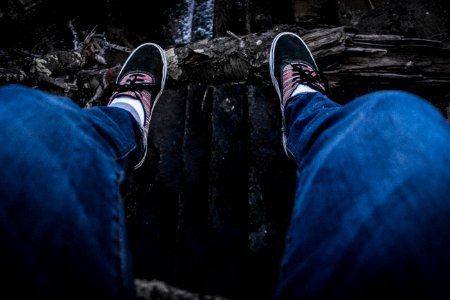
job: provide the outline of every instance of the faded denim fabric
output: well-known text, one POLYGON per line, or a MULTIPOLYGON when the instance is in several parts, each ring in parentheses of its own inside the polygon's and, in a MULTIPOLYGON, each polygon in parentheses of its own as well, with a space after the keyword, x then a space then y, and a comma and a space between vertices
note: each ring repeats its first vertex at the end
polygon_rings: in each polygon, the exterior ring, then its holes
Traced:
POLYGON ((114 299, 133 298, 135 294, 130 257, 126 236, 124 206, 119 187, 129 166, 133 166, 136 154, 140 151, 136 141, 140 139, 140 131, 131 114, 119 108, 101 107, 82 109, 69 99, 55 96, 37 90, 15 85, 0 88, 0 254, 2 278, 0 285, 2 290, 17 299, 114 299))
POLYGON ((387 299, 389 295, 397 299, 413 298, 438 299, 450 298, 450 126, 437 109, 419 97, 401 91, 387 91, 369 94, 341 106, 319 93, 299 94, 291 98, 285 109, 285 119, 288 136, 287 148, 298 167, 297 176, 297 188, 275 299, 387 299))

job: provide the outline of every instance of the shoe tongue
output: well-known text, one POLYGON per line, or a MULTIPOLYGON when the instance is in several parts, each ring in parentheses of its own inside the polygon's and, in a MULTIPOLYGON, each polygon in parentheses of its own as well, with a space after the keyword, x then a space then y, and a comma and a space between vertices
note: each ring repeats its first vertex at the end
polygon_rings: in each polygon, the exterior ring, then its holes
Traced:
POLYGON ((137 72, 133 72, 133 73, 126 74, 120 81, 119 85, 123 85, 127 84, 128 85, 136 83, 153 83, 154 81, 153 77, 151 75, 144 73, 137 72))
POLYGON ((305 63, 294 63, 290 64, 287 64, 283 69, 283 71, 287 70, 291 70, 294 69, 294 66, 298 68, 301 68, 301 70, 306 71, 315 71, 314 68, 309 65, 305 63))

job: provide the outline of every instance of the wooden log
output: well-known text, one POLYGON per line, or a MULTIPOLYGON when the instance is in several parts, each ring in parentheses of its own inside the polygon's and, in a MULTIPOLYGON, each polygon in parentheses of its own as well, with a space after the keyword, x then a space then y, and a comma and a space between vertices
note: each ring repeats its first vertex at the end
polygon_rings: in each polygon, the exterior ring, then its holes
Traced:
POLYGON ((438 41, 406 38, 396 35, 366 35, 353 33, 348 28, 342 27, 316 29, 308 31, 298 27, 282 27, 263 33, 255 33, 243 36, 234 36, 217 38, 208 42, 202 41, 179 48, 172 48, 167 50, 170 65, 169 74, 171 83, 175 85, 194 82, 217 83, 231 81, 246 81, 250 80, 265 81, 270 81, 268 74, 268 50, 275 35, 279 32, 289 30, 302 36, 317 60, 319 67, 326 76, 330 74, 330 83, 333 88, 342 80, 350 76, 354 79, 359 77, 367 77, 367 73, 374 74, 378 77, 389 80, 394 78, 408 80, 414 78, 416 84, 427 84, 430 80, 444 84, 450 84, 450 48, 438 41), (351 74, 352 69, 360 71, 351 74))
POLYGON ((247 263, 248 257, 248 236, 247 221, 248 203, 242 200, 247 198, 247 158, 246 113, 245 108, 246 86, 242 84, 223 84, 215 87, 212 93, 211 138, 210 176, 208 190, 209 222, 208 226, 210 234, 208 253, 209 259, 206 273, 208 277, 206 282, 209 290, 215 291, 221 295, 232 298, 245 290, 246 286, 247 263), (222 284, 227 281, 226 287, 222 284))
POLYGON ((137 262, 134 267, 135 276, 139 278, 154 278, 174 282, 178 268, 176 260, 176 242, 178 222, 178 209, 180 178, 183 136, 186 110, 185 103, 187 88, 176 89, 165 92, 165 100, 161 99, 152 117, 152 125, 149 131, 149 137, 148 150, 146 162, 141 168, 134 172, 125 186, 127 190, 123 195, 127 200, 128 221, 127 226, 129 234, 130 248, 137 262), (128 198, 126 194, 132 194, 133 197, 128 198), (158 113, 162 110, 166 113, 158 113))
MULTIPOLYGON (((183 134, 181 171, 178 204, 177 257, 179 268, 177 276, 183 284, 193 290, 203 290, 206 280, 211 280, 206 273, 209 252, 208 247, 208 239, 209 231, 207 230, 209 221, 208 186, 210 177, 211 129, 212 88, 201 84, 189 85, 186 100, 186 113, 183 134)), ((163 96, 161 100, 165 101, 167 97, 163 96)))
POLYGON ((287 158, 284 152, 281 140, 281 117, 278 97, 271 86, 257 86, 249 85, 247 94, 248 132, 247 150, 248 156, 248 203, 249 207, 248 224, 249 247, 251 255, 248 261, 251 276, 255 280, 249 280, 247 288, 251 293, 247 299, 266 299, 268 295, 273 295, 275 288, 281 255, 284 248, 284 233, 288 225, 290 213, 295 193, 295 167, 291 160, 287 158))
POLYGON ((217 295, 206 295, 193 292, 170 285, 165 282, 157 280, 150 280, 136 279, 135 282, 137 294, 137 299, 142 300, 167 299, 199 300, 226 300, 228 299, 217 295))
MULTIPOLYGON (((281 26, 270 31, 240 36, 228 31, 228 36, 195 42, 184 46, 171 48, 166 50, 169 63, 169 73, 168 88, 174 88, 191 83, 216 84, 235 82, 246 82, 250 84, 270 84, 270 78, 268 72, 268 53, 273 39, 279 32, 290 31, 299 34, 307 43, 315 57, 320 69, 329 83, 331 90, 353 88, 347 84, 361 80, 365 84, 376 87, 379 81, 395 87, 400 84, 414 88, 423 88, 431 83, 440 89, 450 84, 450 48, 439 41, 404 37, 399 35, 356 34, 352 29, 344 27, 331 27, 306 30, 297 26, 281 26)), ((39 57, 33 57, 30 64, 24 66, 22 70, 7 68, 1 70, 0 83, 13 83, 29 81, 39 86, 39 82, 51 82, 47 77, 46 80, 38 79, 43 76, 54 78, 65 94, 63 87, 74 85, 70 77, 71 73, 84 72, 90 67, 94 73, 104 74, 108 68, 100 65, 93 69, 91 64, 84 63, 89 57, 81 56, 73 51, 58 51, 39 57)), ((104 81, 99 74, 98 82, 104 81)), ((118 51, 110 47, 107 51, 118 51)), ((95 90, 89 94, 96 95, 95 90)))

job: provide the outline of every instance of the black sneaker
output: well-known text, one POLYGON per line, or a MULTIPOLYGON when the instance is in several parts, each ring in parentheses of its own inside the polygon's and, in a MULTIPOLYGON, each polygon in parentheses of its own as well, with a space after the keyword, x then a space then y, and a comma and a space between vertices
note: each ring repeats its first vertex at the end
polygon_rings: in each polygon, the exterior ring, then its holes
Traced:
POLYGON ((296 34, 288 32, 284 32, 277 35, 272 42, 269 59, 270 76, 279 97, 283 121, 282 132, 283 130, 283 144, 286 154, 288 154, 286 149, 287 137, 285 133, 284 122, 284 108, 295 89, 301 84, 306 85, 315 90, 322 93, 326 93, 325 84, 318 72, 318 68, 312 54, 303 40, 296 34))
POLYGON ((117 77, 114 89, 115 90, 108 103, 110 103, 119 96, 125 96, 137 99, 141 102, 144 109, 144 113, 143 140, 143 150, 140 161, 136 164, 135 169, 141 166, 145 159, 147 151, 147 138, 151 117, 157 102, 163 91, 167 73, 167 62, 165 52, 160 46, 152 43, 145 43, 136 48, 129 56, 125 62, 117 77))

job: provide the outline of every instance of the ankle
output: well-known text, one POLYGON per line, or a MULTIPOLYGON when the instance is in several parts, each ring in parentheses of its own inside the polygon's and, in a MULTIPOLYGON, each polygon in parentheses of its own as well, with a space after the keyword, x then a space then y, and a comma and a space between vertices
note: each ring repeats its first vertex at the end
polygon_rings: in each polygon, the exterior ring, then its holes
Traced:
POLYGON ((144 126, 145 118, 145 114, 143 106, 140 100, 135 98, 133 98, 127 95, 116 95, 110 102, 109 106, 121 108, 126 110, 129 111, 140 125, 142 127, 144 126))
POLYGON ((282 104, 284 105, 289 98, 299 93, 306 92, 317 92, 326 93, 326 89, 323 80, 316 70, 312 67, 307 64, 303 63, 294 63, 286 65, 283 69, 282 74, 282 83, 283 93, 282 104))

